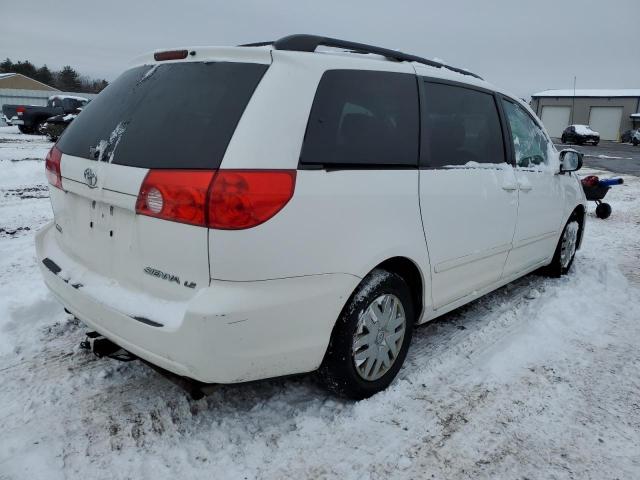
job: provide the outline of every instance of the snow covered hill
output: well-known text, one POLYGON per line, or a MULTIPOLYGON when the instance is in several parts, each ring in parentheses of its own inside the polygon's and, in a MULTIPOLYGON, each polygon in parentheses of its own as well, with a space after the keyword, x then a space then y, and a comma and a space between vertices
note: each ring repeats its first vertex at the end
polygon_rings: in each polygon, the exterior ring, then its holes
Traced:
POLYGON ((140 362, 123 363, 97 359, 78 348, 86 328, 66 315, 41 280, 35 260, 32 234, 51 218, 43 159, 51 144, 42 137, 19 135, 16 128, 0 128, 0 479, 45 479, 336 478, 344 479, 465 478, 596 478, 640 479, 640 178, 625 176, 625 184, 612 190, 607 197, 614 209, 610 220, 598 220, 590 209, 585 241, 569 276, 554 281, 532 274, 417 330, 406 365, 389 390, 358 404, 333 398, 316 385, 312 376, 220 387, 201 401, 190 400, 183 391, 140 362))

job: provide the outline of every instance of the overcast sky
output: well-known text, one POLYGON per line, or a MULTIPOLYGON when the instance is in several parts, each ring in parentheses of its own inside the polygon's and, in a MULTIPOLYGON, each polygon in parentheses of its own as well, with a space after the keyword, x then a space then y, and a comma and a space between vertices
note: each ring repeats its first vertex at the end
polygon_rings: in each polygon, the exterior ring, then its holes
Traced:
POLYGON ((28 59, 38 65, 45 63, 54 69, 70 64, 83 74, 113 80, 136 55, 160 48, 190 45, 226 45, 274 39, 292 33, 314 33, 383 46, 430 58, 438 57, 453 65, 467 68, 522 97, 548 88, 571 88, 576 74, 578 88, 640 88, 640 65, 638 39, 640 7, 637 0, 449 0, 440 2, 421 0, 356 0, 207 1, 115 0, 88 1, 84 0, 0 0, 0 16, 3 20, 0 44, 0 58, 10 57, 13 61, 28 59))

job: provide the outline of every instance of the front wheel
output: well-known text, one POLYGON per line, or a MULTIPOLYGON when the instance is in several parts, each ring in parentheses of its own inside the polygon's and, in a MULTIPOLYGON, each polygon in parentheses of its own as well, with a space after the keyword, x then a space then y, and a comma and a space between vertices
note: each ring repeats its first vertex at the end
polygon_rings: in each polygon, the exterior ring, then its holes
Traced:
POLYGON ((318 373, 321 380, 329 390, 339 395, 358 400, 369 397, 383 390, 393 381, 404 361, 410 344, 415 318, 411 293, 406 283, 399 275, 383 270, 376 269, 365 277, 344 308, 334 328, 328 348, 318 373))
POLYGON ((568 273, 573 262, 578 243, 580 228, 580 223, 574 213, 565 226, 557 246, 551 263, 546 267, 545 272, 548 276, 557 278, 568 273))

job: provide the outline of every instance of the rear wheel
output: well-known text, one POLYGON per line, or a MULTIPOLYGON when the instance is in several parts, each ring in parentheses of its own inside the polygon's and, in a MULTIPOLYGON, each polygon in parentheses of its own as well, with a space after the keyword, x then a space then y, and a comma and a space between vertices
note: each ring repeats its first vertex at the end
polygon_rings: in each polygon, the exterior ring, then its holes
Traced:
POLYGON ((18 125, 18 128, 21 133, 26 134, 31 134, 33 133, 33 129, 34 128, 23 125, 18 125))
POLYGON ((573 262, 578 243, 580 228, 577 215, 573 214, 565 226, 557 246, 551 263, 546 267, 545 272, 548 276, 555 277, 560 277, 568 272, 573 262))
POLYGON ((373 270, 361 283, 344 308, 334 328, 328 349, 318 373, 325 386, 336 394, 354 399, 366 398, 386 388, 396 376, 404 361, 410 344, 415 317, 410 290, 405 281, 399 275, 383 270, 373 270))

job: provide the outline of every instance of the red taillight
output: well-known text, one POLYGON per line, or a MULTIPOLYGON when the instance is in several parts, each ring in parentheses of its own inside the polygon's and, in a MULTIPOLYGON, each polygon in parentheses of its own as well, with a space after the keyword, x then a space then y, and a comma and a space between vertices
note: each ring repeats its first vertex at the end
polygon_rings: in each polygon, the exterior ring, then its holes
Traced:
POLYGON ((22 115, 26 110, 27 109, 23 106, 19 106, 16 108, 16 112, 18 115, 22 115))
POLYGON ((175 60, 182 59, 186 58, 188 54, 188 50, 173 50, 169 51, 158 52, 154 53, 154 59, 157 61, 175 60))
POLYGON ((57 188, 62 189, 61 172, 61 158, 62 154, 60 150, 53 146, 48 153, 45 160, 45 170, 47 178, 49 184, 57 188))
POLYGON ((294 193, 296 170, 222 170, 216 171, 160 170, 150 170, 141 186, 136 205, 136 213, 168 220, 219 229, 244 229, 254 227, 270 219, 288 203, 294 193))
POLYGON ((206 206, 208 190, 215 171, 161 170, 150 170, 147 175, 141 187, 136 204, 136 213, 163 219, 202 226, 206 226, 206 206))
POLYGON ((214 179, 210 191, 208 223, 211 228, 222 229, 244 229, 254 227, 270 219, 284 207, 293 196, 295 186, 296 170, 219 170, 214 179))

